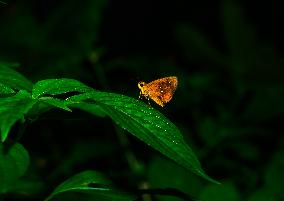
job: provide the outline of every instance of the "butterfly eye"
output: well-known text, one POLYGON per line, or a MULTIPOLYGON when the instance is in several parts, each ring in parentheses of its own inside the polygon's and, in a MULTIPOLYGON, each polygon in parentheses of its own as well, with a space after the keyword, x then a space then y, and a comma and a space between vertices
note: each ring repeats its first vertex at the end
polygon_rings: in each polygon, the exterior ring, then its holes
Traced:
POLYGON ((144 86, 144 82, 141 82, 141 80, 138 84, 139 87, 143 87, 144 86))

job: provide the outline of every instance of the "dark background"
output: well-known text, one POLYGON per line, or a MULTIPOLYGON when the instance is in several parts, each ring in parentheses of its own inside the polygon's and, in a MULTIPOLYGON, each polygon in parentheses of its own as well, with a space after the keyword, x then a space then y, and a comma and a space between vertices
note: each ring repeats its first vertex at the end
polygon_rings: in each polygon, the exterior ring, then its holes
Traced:
MULTIPOLYGON (((283 200, 283 193, 283 121, 284 103, 283 63, 283 10, 281 4, 276 1, 254 2, 230 0, 216 1, 191 1, 181 0, 171 1, 89 0, 75 1, 36 0, 32 1, 7 1, 7 5, 0 5, 0 62, 16 62, 21 65, 16 69, 34 82, 50 78, 74 78, 98 90, 118 93, 137 98, 139 94, 137 82, 141 80, 148 82, 166 76, 176 75, 179 79, 179 85, 172 101, 162 109, 152 101, 151 105, 159 110, 179 127, 186 140, 197 155, 207 173, 224 185, 213 185, 187 172, 132 136, 127 134, 128 145, 124 146, 121 137, 126 132, 117 129, 109 119, 96 117, 76 110, 72 113, 54 110, 45 114, 27 128, 20 142, 24 145, 31 155, 31 167, 26 177, 42 182, 39 188, 26 199, 42 199, 58 184, 68 177, 86 169, 100 170, 124 188, 136 188, 143 180, 151 187, 173 187, 205 200, 283 200), (127 150, 136 160, 127 160, 127 150), (133 168, 137 162, 139 168, 133 168)), ((174 199, 161 196, 153 199, 168 200, 174 199)))

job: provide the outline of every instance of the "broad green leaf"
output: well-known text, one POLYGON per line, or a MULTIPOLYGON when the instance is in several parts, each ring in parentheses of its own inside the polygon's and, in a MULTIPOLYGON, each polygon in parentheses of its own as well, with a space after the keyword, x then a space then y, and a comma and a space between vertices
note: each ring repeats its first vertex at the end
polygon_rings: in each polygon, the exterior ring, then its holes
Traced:
POLYGON ((8 67, 8 65, 2 64, 0 62, 0 83, 1 83, 13 89, 31 91, 32 87, 33 84, 27 79, 22 75, 16 71, 8 67))
POLYGON ((11 147, 4 148, 5 144, 1 143, 0 144, 0 194, 9 191, 9 189, 13 187, 13 182, 14 182, 25 173, 29 164, 29 156, 27 152, 24 147, 20 144, 17 143, 12 145, 11 147))
POLYGON ((11 88, 6 85, 5 85, 1 83, 0 84, 0 94, 11 94, 16 92, 11 88))
POLYGON ((205 174, 197 158, 189 146, 185 142, 182 135, 176 126, 158 111, 142 102, 132 98, 123 95, 96 91, 79 95, 76 95, 67 99, 70 103, 87 100, 93 100, 98 105, 119 125, 141 140, 184 167, 198 175, 212 182, 219 183, 214 180, 205 174))
POLYGON ((130 201, 136 199, 133 195, 123 192, 111 187, 111 182, 107 179, 100 173, 95 171, 85 171, 83 172, 78 174, 70 178, 58 186, 49 197, 44 200, 47 201, 53 198, 57 195, 66 192, 80 192, 84 193, 91 194, 93 195, 95 200, 99 200, 122 201, 130 201), (94 187, 91 186, 93 185, 94 187))
POLYGON ((42 97, 38 99, 40 100, 39 101, 53 106, 59 108, 63 109, 67 111, 71 112, 73 111, 66 106, 66 102, 62 100, 56 98, 50 97, 42 97))
POLYGON ((56 95, 71 92, 86 92, 94 90, 94 89, 91 88, 76 80, 72 79, 69 79, 64 78, 60 79, 49 79, 40 81, 35 84, 32 91, 32 96, 33 98, 37 98, 44 95, 56 95))
POLYGON ((1 137, 2 143, 6 139, 11 128, 15 122, 23 118, 24 114, 27 113, 36 102, 36 100, 32 99, 29 93, 25 91, 19 91, 17 94, 11 97, 5 98, 0 98, 0 125, 1 137))

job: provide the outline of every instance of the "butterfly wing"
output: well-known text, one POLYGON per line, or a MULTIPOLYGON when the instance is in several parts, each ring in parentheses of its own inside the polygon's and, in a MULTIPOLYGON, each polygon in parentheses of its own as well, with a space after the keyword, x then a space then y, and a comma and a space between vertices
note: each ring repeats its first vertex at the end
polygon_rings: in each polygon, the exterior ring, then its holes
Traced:
POLYGON ((177 77, 173 76, 169 77, 167 77, 152 81, 146 85, 148 93, 150 98, 158 104, 163 107, 165 104, 171 100, 174 93, 177 87, 178 81, 177 82, 177 77))

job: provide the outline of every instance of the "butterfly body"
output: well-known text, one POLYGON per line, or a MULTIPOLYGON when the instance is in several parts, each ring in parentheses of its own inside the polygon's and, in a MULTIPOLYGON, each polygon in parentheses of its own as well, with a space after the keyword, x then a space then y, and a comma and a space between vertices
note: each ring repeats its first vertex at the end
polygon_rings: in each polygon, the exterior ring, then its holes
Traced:
POLYGON ((171 100, 175 91, 177 87, 178 81, 176 76, 171 76, 169 77, 161 78, 148 83, 141 81, 138 83, 138 87, 140 90, 140 95, 143 96, 149 100, 150 99, 151 99, 159 105, 163 107, 163 106, 171 100))

